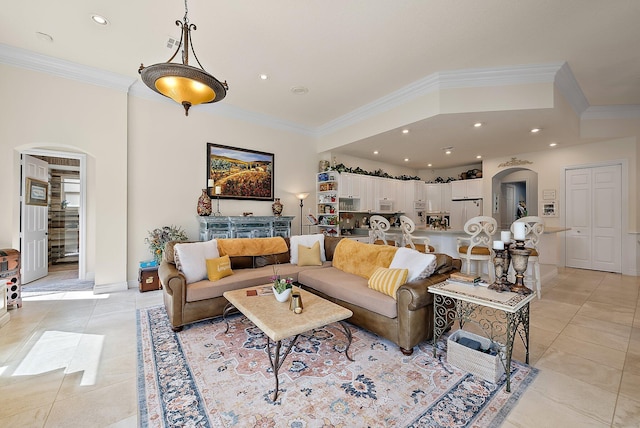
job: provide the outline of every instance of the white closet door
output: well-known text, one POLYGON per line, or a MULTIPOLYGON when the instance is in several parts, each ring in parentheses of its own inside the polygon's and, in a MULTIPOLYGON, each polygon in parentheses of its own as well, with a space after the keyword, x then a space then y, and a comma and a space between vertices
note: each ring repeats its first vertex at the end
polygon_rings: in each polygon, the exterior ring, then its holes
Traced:
POLYGON ((592 179, 593 187, 593 216, 592 227, 593 269, 621 273, 621 169, 620 165, 596 168, 593 172, 592 179))
POLYGON ((566 192, 566 226, 572 229, 566 232, 566 266, 571 267, 616 272, 621 272, 621 165, 608 166, 567 170, 565 174, 566 192))

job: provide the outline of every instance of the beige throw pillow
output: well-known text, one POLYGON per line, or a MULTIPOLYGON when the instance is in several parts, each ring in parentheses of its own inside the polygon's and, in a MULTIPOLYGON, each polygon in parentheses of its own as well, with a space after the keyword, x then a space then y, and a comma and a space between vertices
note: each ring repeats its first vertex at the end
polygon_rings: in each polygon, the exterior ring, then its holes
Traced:
POLYGON ((311 247, 307 247, 303 245, 298 245, 298 266, 321 266, 322 264, 320 249, 320 244, 317 240, 311 247))

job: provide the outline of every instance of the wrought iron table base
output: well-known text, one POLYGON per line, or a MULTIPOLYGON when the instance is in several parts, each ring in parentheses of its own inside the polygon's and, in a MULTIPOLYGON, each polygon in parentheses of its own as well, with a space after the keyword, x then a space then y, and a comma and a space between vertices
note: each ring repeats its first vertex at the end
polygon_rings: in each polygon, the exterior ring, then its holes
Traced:
MULTIPOLYGON (((286 346, 285 352, 281 355, 282 340, 273 341, 267 335, 267 353, 269 357, 270 365, 275 377, 275 389, 272 397, 272 401, 276 401, 279 390, 279 378, 278 376, 279 370, 287 356, 289 355, 300 334, 293 337, 286 346)), ((343 329, 348 342, 345 351, 345 355, 350 362, 355 360, 348 354, 350 346, 352 342, 352 335, 351 331, 344 321, 337 321, 343 329)), ((237 311, 237 310, 230 302, 224 308, 222 317, 226 324, 225 335, 229 329, 229 323, 226 317, 229 313, 237 311)))
POLYGON ((473 322, 478 324, 492 342, 497 342, 497 338, 505 338, 505 352, 499 345, 499 358, 503 365, 506 376, 506 391, 511 392, 510 376, 511 372, 511 363, 514 340, 516 333, 520 336, 525 348, 525 362, 529 365, 529 303, 525 304, 520 310, 512 313, 478 304, 455 299, 451 297, 434 294, 434 320, 433 353, 434 359, 437 355, 437 349, 436 345, 441 336, 458 320, 461 329, 466 322, 473 322), (488 315, 497 317, 495 321, 483 320, 478 321, 478 315, 473 313, 478 309, 484 309, 488 315))

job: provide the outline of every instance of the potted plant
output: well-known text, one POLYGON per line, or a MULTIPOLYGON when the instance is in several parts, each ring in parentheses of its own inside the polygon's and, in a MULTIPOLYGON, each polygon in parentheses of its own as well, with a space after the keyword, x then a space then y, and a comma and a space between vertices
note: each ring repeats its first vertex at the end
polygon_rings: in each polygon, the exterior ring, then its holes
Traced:
POLYGON ((272 287, 274 295, 279 302, 285 302, 290 298, 293 281, 293 278, 289 277, 285 278, 281 278, 278 274, 277 267, 274 266, 274 274, 272 278, 272 287))
POLYGON ((149 236, 144 239, 154 257, 155 261, 160 265, 166 243, 173 240, 180 241, 184 241, 188 240, 188 236, 180 227, 171 225, 173 226, 165 226, 161 228, 157 228, 149 232, 149 236))

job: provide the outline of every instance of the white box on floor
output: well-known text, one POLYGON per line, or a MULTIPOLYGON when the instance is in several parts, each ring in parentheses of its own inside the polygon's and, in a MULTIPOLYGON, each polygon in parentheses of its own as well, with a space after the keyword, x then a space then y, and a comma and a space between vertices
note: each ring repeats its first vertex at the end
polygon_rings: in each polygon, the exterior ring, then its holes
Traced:
POLYGON ((481 351, 475 350, 456 342, 463 337, 475 340, 480 343, 482 350, 487 350, 492 348, 497 351, 497 346, 501 347, 502 355, 505 355, 505 349, 504 345, 494 342, 487 338, 462 330, 457 330, 448 337, 447 344, 447 362, 461 369, 469 372, 486 380, 494 383, 498 382, 505 372, 503 363, 500 359, 500 354, 493 355, 481 351))

